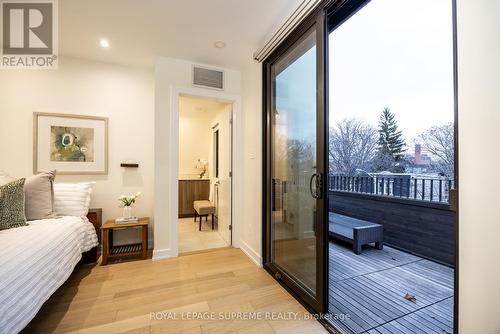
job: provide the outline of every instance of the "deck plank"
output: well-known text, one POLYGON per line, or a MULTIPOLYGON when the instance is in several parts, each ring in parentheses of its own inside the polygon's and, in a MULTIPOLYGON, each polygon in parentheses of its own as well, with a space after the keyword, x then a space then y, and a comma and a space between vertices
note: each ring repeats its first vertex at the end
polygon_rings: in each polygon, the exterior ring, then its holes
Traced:
POLYGON ((329 270, 330 294, 329 307, 331 313, 348 314, 348 319, 333 321, 345 333, 369 334, 436 333, 444 334, 453 332, 453 291, 454 269, 386 246, 381 250, 366 246, 362 254, 356 256, 348 246, 330 242, 329 253, 329 270), (407 293, 416 296, 415 304, 404 298, 407 293))

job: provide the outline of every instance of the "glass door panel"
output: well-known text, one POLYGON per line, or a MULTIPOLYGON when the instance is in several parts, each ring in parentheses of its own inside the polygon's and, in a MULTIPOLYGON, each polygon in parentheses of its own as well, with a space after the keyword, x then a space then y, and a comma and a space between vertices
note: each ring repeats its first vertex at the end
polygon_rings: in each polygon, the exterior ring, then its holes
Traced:
POLYGON ((317 168, 317 122, 316 31, 310 30, 292 47, 271 65, 271 113, 270 117, 271 133, 270 151, 271 200, 270 234, 271 240, 271 262, 286 276, 313 298, 317 295, 317 239, 315 228, 317 212, 316 208, 320 178, 317 168))

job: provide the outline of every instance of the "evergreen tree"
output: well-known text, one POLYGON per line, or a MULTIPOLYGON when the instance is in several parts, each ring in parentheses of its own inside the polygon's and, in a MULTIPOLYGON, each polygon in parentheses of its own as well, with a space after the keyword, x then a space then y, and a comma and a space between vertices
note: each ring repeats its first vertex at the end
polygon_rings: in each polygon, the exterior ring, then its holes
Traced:
POLYGON ((378 129, 379 136, 377 153, 377 157, 375 163, 375 168, 379 171, 387 170, 394 172, 403 172, 405 159, 406 145, 404 140, 402 137, 402 132, 398 129, 398 125, 394 115, 387 106, 382 112, 379 119, 379 131, 378 129))

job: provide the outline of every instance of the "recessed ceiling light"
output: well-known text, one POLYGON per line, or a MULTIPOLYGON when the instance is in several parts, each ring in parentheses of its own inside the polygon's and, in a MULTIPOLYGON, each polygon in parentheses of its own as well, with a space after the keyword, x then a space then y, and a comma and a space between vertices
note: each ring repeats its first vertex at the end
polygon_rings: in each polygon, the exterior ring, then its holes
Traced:
POLYGON ((222 41, 218 41, 214 42, 214 45, 215 47, 220 49, 226 47, 226 43, 222 41))
POLYGON ((99 43, 102 48, 109 48, 110 46, 110 45, 109 41, 105 39, 101 39, 99 43))

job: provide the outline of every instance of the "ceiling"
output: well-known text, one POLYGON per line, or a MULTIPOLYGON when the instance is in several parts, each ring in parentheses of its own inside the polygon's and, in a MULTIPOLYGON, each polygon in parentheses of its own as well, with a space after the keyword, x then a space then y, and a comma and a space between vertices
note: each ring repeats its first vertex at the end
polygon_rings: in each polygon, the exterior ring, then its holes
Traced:
POLYGON ((229 104, 224 102, 214 99, 192 96, 181 96, 179 101, 180 105, 180 112, 182 115, 183 111, 191 112, 193 111, 196 112, 219 112, 229 104))
POLYGON ((282 22, 300 4, 301 0, 59 0, 59 47, 61 55, 134 66, 153 66, 156 56, 161 56, 184 59, 216 66, 238 69, 252 61, 253 54, 282 22), (99 39, 108 39, 112 47, 104 49, 99 46, 99 39), (213 47, 215 41, 224 41, 227 46, 221 49, 213 47))

